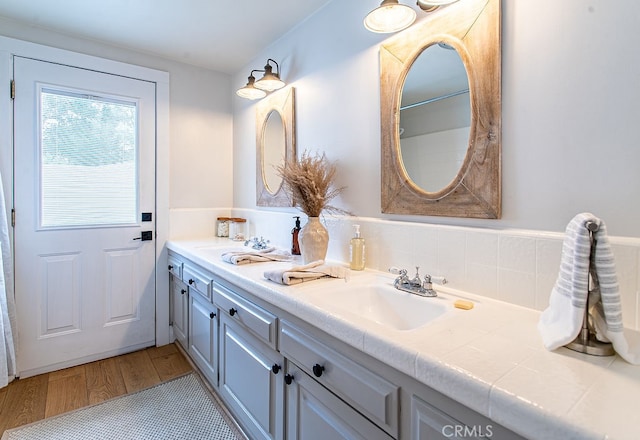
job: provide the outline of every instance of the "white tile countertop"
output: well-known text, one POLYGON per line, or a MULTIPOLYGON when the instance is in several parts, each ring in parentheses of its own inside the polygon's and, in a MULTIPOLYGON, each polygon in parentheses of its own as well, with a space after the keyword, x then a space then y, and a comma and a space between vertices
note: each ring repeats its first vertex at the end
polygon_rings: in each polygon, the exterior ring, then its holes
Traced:
MULTIPOLYGON (((637 402, 640 398, 640 367, 629 364, 617 356, 599 357, 582 354, 564 348, 551 352, 545 350, 536 327, 540 312, 435 285, 439 295, 436 300, 450 305, 451 313, 414 330, 396 330, 356 316, 347 316, 316 300, 318 290, 343 288, 345 280, 326 278, 293 286, 285 286, 266 280, 263 276, 264 271, 291 267, 291 262, 256 263, 236 266, 223 262, 219 256, 225 251, 242 246, 225 239, 168 242, 168 248, 277 307, 302 319, 342 341, 374 357, 529 439, 640 439, 637 402), (453 301, 461 298, 474 302, 474 309, 466 310, 452 308, 453 301)), ((372 281, 392 284, 394 275, 366 270, 360 272, 350 271, 349 283, 357 284, 372 281)))

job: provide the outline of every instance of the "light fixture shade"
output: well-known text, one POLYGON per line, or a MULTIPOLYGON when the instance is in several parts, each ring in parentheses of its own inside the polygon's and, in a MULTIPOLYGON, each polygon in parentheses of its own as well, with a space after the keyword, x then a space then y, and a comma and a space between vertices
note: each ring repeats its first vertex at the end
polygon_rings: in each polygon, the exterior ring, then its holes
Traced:
POLYGON ((258 88, 254 87, 255 83, 255 77, 252 75, 248 77, 248 83, 243 87, 237 90, 236 94, 241 97, 252 100, 260 99, 266 96, 266 92, 258 88))
POLYGON ((268 63, 265 67, 265 73, 263 77, 255 82, 255 87, 262 90, 269 92, 280 89, 286 85, 279 77, 278 73, 272 73, 272 67, 268 63))
POLYGON ((380 33, 388 33, 400 31, 410 26, 416 20, 416 13, 410 6, 399 4, 398 0, 383 0, 380 6, 372 11, 365 17, 364 24, 367 29, 373 32, 380 33))
POLYGON ((423 9, 427 9, 429 8, 447 5, 455 2, 459 0, 417 0, 417 4, 423 9))

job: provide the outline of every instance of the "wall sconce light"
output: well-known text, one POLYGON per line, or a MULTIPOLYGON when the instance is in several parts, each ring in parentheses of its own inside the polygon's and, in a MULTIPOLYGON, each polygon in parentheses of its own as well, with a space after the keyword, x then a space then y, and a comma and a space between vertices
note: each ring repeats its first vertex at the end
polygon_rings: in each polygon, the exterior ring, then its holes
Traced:
POLYGON ((380 6, 370 12, 364 19, 364 26, 370 31, 378 33, 388 33, 400 31, 410 26, 416 20, 416 12, 410 7, 399 3, 398 0, 383 0, 380 6))
MULTIPOLYGON (((383 0, 379 7, 370 12, 365 18, 364 23, 365 27, 372 32, 383 33, 390 33, 402 30, 410 26, 416 20, 416 13, 411 7, 400 4, 398 0, 383 0)), ((441 6, 456 2, 457 0, 417 0, 417 5, 425 12, 431 12, 441 6)))
POLYGON ((268 59, 266 64, 264 68, 264 74, 262 78, 255 82, 255 87, 270 92, 284 87, 285 83, 280 79, 279 74, 279 66, 277 62, 272 59, 268 59), (272 73, 272 66, 268 63, 270 62, 274 63, 276 67, 276 73, 272 73))
POLYGON ((236 94, 241 97, 252 100, 260 99, 266 96, 266 91, 260 89, 255 87, 255 78, 253 75, 254 72, 260 72, 263 70, 252 70, 248 79, 248 83, 243 87, 237 90, 236 94))
POLYGON ((280 79, 279 72, 279 66, 277 62, 272 59, 268 59, 266 64, 263 70, 256 69, 252 70, 248 79, 248 83, 243 87, 237 90, 236 94, 241 97, 253 100, 264 98, 268 93, 279 89, 285 86, 285 83, 280 79), (254 72, 264 72, 263 77, 256 81, 254 76, 254 72), (276 65, 276 72, 274 73, 270 62, 276 65))

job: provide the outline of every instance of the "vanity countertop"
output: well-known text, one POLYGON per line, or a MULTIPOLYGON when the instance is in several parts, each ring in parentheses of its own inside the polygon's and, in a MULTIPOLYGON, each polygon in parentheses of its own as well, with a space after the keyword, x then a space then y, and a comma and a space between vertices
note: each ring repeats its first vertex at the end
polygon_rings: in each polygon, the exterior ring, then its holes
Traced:
MULTIPOLYGON (((640 366, 633 366, 617 356, 599 357, 582 354, 564 348, 551 352, 544 349, 536 327, 540 315, 537 311, 453 290, 443 286, 434 286, 443 300, 467 299, 474 302, 474 308, 468 311, 457 309, 445 319, 440 319, 413 330, 396 330, 363 319, 346 319, 317 303, 311 293, 344 286, 345 280, 327 278, 286 287, 263 278, 264 271, 288 268, 292 262, 256 263, 236 266, 223 262, 220 257, 223 251, 239 247, 226 238, 194 241, 170 241, 168 248, 277 307, 302 319, 342 341, 376 358, 527 438, 536 439, 640 439, 640 425, 637 421, 637 402, 640 397, 640 366)), ((365 279, 393 281, 394 275, 366 270, 361 272, 351 271, 348 282, 356 285, 365 279)))

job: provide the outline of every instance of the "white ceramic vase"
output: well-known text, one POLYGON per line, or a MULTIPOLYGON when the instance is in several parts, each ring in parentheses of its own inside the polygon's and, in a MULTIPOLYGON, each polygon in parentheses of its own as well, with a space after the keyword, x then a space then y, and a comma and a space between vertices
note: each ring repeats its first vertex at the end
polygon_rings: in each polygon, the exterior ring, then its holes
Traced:
POLYGON ((307 264, 313 261, 321 260, 325 259, 328 247, 329 237, 327 229, 323 226, 318 217, 308 217, 308 222, 301 228, 299 235, 299 242, 302 259, 304 264, 307 264))

